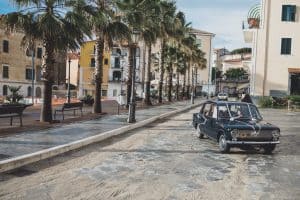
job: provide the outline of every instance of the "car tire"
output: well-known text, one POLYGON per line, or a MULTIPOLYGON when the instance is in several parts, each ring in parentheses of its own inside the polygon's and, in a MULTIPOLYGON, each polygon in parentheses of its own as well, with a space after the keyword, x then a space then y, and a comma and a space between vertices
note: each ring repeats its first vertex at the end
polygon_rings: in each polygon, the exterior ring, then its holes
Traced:
POLYGON ((264 152, 266 154, 272 154, 272 153, 274 150, 276 146, 275 144, 270 144, 272 145, 267 145, 263 146, 264 152))
POLYGON ((228 153, 230 151, 230 147, 228 143, 226 141, 225 135, 223 134, 222 133, 219 137, 218 143, 219 145, 219 149, 221 153, 228 153))
POLYGON ((198 136, 201 140, 202 139, 204 138, 204 134, 201 132, 200 125, 197 125, 197 130, 198 136))

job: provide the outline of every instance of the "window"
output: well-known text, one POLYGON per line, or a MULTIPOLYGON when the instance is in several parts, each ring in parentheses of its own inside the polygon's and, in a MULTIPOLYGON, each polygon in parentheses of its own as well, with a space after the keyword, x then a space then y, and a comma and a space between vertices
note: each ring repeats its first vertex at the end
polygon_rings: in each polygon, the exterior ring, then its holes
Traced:
POLYGON ((3 66, 2 76, 3 78, 7 78, 8 80, 9 76, 9 66, 3 66))
POLYGON ((8 53, 9 51, 9 41, 5 40, 3 40, 3 52, 8 53))
POLYGON ((102 96, 107 96, 107 90, 102 90, 102 96))
MULTIPOLYGON (((32 80, 32 69, 28 69, 30 68, 26 69, 25 78, 27 80, 32 80)), ((34 74, 34 71, 33 72, 34 74)), ((33 78, 34 80, 34 77, 33 78)))
POLYGON ((295 20, 296 10, 296 6, 294 5, 283 5, 282 8, 282 21, 290 21, 294 22, 295 20))
POLYGON ((37 58, 42 58, 42 48, 37 48, 37 58))
POLYGON ((114 71, 113 74, 113 81, 120 81, 121 79, 121 72, 119 71, 114 71))
POLYGON ((3 96, 9 95, 8 94, 8 86, 7 85, 3 85, 3 96))
POLYGON ((290 38, 282 38, 281 41, 281 54, 284 55, 290 55, 291 53, 291 47, 292 39, 290 38))
POLYGON ((41 89, 42 88, 38 87, 36 89, 36 96, 37 98, 41 98, 41 89))
POLYGON ((104 65, 108 65, 108 59, 106 59, 108 58, 104 59, 104 65))
POLYGON ((95 67, 95 58, 91 58, 91 62, 90 66, 93 67, 95 67))
POLYGON ((115 88, 113 91, 113 95, 114 97, 117 96, 117 90, 115 88))
POLYGON ((116 68, 120 68, 120 58, 119 57, 115 57, 115 61, 114 66, 116 68))
POLYGON ((27 89, 27 96, 31 96, 32 94, 32 89, 30 85, 27 89))

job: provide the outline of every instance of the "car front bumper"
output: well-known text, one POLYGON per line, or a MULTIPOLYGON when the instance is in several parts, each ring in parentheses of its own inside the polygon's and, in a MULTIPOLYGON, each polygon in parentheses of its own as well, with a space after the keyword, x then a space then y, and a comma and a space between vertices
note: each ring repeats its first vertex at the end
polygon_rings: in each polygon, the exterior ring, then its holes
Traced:
POLYGON ((273 144, 280 144, 280 141, 262 141, 258 142, 254 141, 227 141, 227 144, 232 145, 244 145, 242 144, 248 145, 246 144, 251 145, 258 145, 273 144))

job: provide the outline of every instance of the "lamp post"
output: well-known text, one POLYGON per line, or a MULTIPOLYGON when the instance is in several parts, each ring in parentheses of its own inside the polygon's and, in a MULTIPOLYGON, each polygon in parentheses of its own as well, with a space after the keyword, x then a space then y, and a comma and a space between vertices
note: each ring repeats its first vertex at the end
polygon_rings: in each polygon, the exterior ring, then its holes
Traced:
POLYGON ((133 29, 132 36, 132 42, 130 45, 130 54, 129 63, 129 67, 132 67, 132 73, 131 94, 129 106, 128 120, 126 121, 129 123, 134 123, 136 122, 135 115, 136 102, 135 101, 135 77, 136 71, 135 73, 136 65, 136 51, 137 43, 139 39, 139 32, 134 30, 133 29))
POLYGON ((70 69, 71 59, 69 55, 68 62, 68 87, 67 91, 68 89, 67 94, 67 103, 70 103, 70 69))

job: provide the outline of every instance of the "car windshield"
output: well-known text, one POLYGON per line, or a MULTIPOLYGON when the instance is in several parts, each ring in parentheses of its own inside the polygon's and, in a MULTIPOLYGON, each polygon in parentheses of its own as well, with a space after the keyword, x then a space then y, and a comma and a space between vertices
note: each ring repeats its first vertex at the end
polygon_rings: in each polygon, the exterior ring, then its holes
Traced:
POLYGON ((244 104, 223 104, 218 106, 218 117, 221 119, 228 119, 232 118, 239 119, 253 119, 261 120, 262 118, 257 109, 256 106, 252 105, 244 104))

